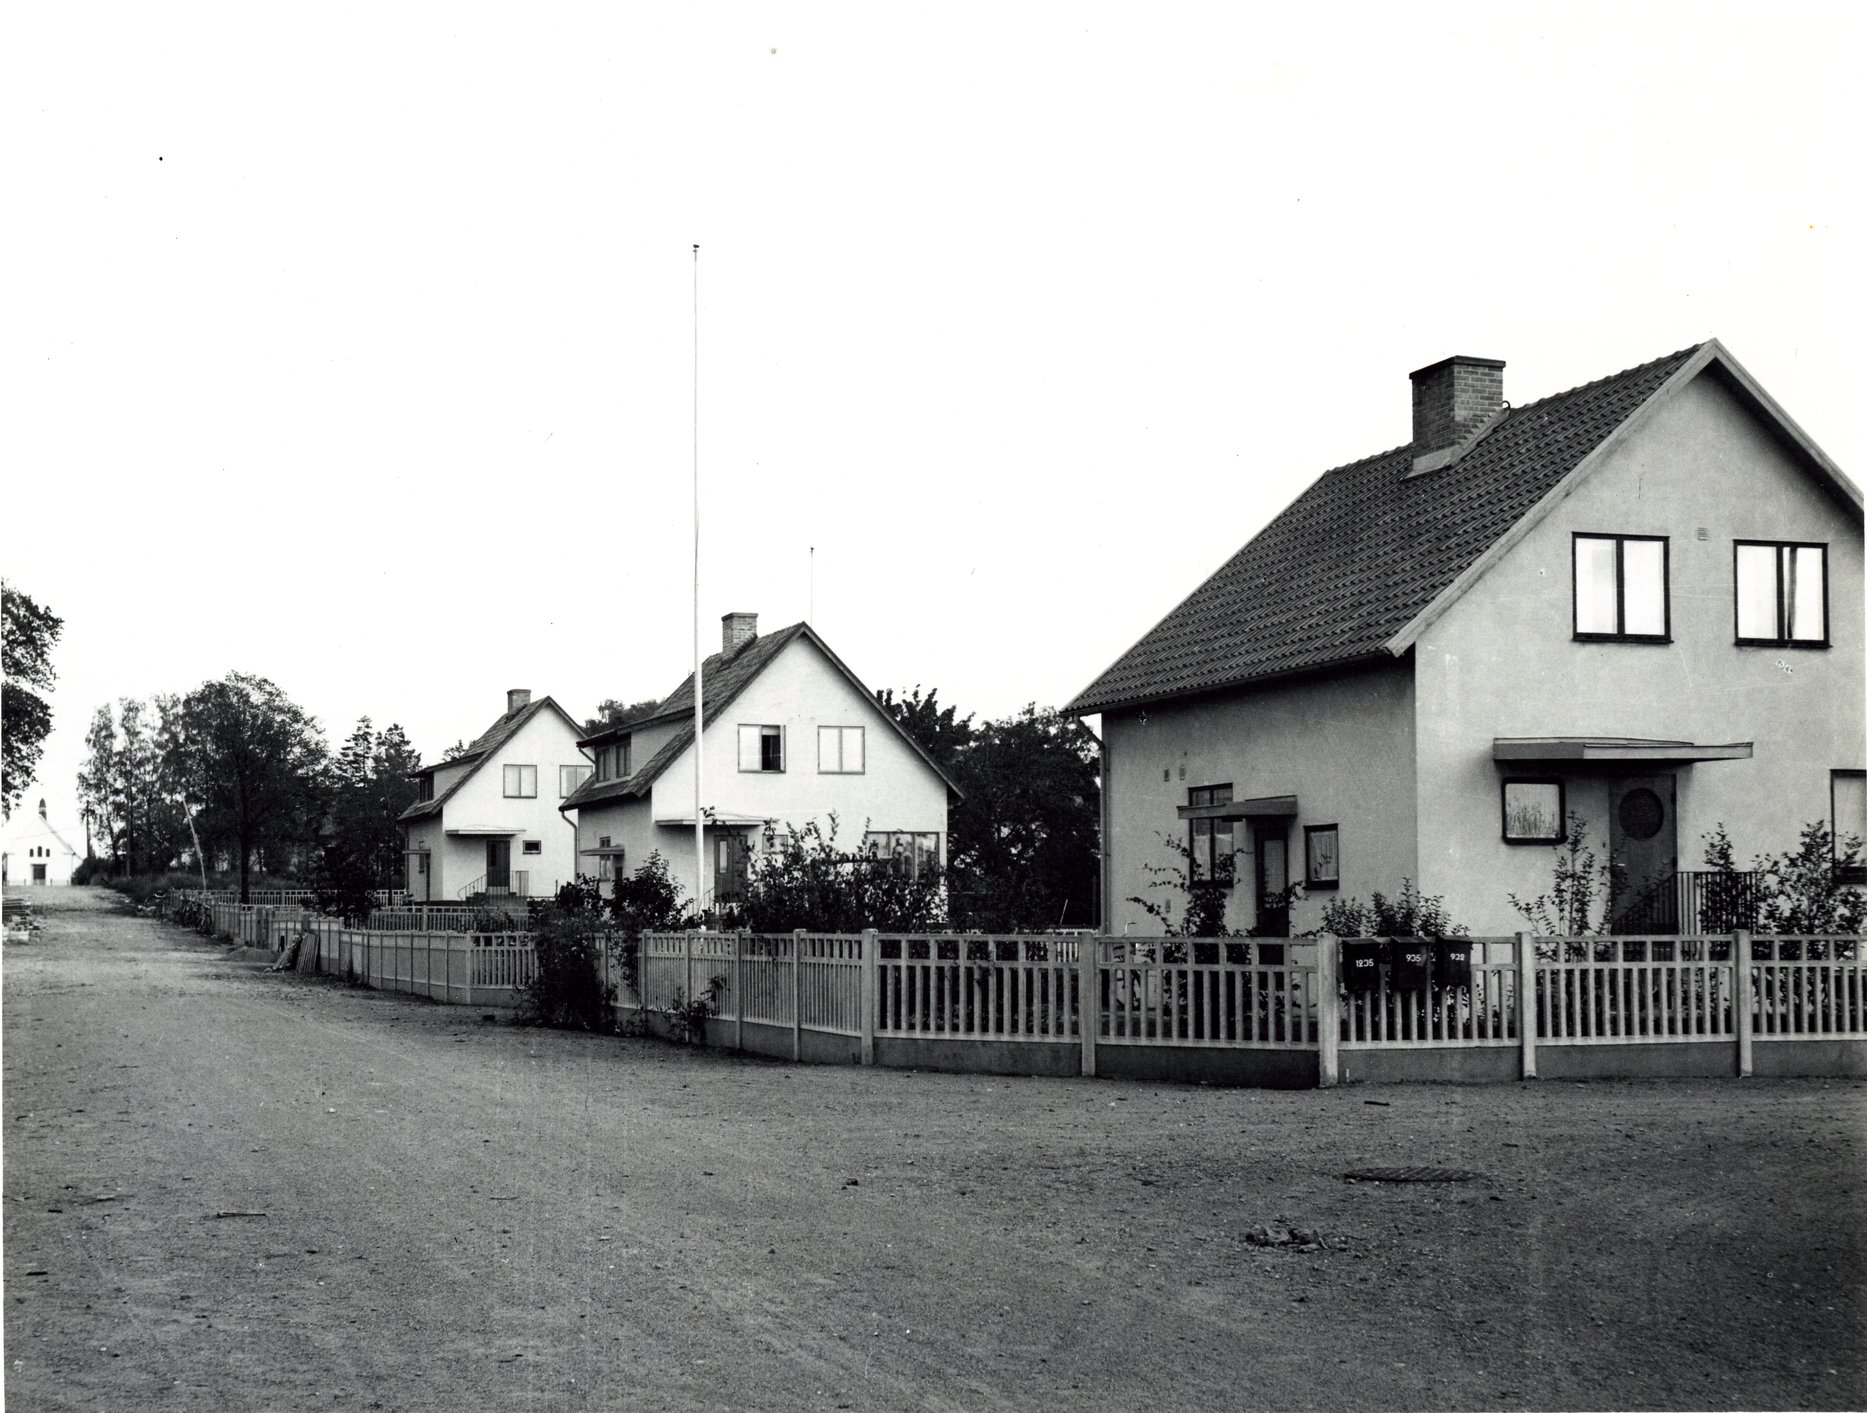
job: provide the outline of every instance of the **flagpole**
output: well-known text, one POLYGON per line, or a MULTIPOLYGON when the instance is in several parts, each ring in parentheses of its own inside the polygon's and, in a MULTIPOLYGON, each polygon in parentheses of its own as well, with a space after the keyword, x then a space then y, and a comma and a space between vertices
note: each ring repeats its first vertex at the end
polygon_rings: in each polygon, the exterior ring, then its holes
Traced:
POLYGON ((693 249, 693 612, 694 785, 695 908, 704 921, 706 859, 704 845, 702 755, 704 720, 703 712, 702 653, 700 601, 700 501, 698 455, 698 246, 695 242, 693 249))

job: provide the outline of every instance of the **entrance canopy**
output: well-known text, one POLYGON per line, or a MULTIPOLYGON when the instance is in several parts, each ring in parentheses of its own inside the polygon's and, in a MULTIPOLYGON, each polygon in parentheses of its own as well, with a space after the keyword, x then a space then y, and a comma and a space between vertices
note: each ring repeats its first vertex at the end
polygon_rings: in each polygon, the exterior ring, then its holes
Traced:
MULTIPOLYGON (((745 815, 722 811, 706 813, 703 820, 706 825, 733 828, 760 827, 771 821, 764 817, 745 815)), ((680 817, 658 818, 653 822, 659 827, 670 828, 692 828, 695 822, 692 814, 680 817)))
POLYGON ((1180 819, 1215 819, 1228 820, 1262 818, 1294 818, 1298 812, 1298 803, 1295 794, 1230 801, 1216 804, 1179 806, 1177 812, 1180 819))
POLYGON ((1689 765, 1704 762, 1750 759, 1753 755, 1753 742, 1702 744, 1684 741, 1602 736, 1561 736, 1524 738, 1494 738, 1493 761, 1502 764, 1541 764, 1552 765, 1607 764, 1661 767, 1689 765))
POLYGON ((509 827, 488 825, 484 826, 449 827, 443 832, 450 837, 475 837, 506 838, 515 837, 523 831, 509 827))

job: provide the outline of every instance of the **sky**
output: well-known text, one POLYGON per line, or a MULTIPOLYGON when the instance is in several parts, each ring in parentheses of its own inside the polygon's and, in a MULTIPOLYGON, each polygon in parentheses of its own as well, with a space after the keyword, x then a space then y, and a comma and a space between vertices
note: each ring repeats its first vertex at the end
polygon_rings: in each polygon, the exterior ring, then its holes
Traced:
POLYGON ((671 691, 692 665, 695 477, 699 480, 701 637, 716 650, 722 613, 756 611, 765 630, 807 618, 871 688, 925 686, 981 720, 1070 699, 1327 468, 1409 440, 1409 371, 1454 353, 1506 359, 1505 397, 1522 404, 1716 335, 1857 483, 1863 466, 1861 5, 1442 4, 1186 5, 34 5, 14 7, 0 54, 0 150, 7 174, 0 574, 63 617, 53 731, 30 798, 72 823, 85 729, 100 703, 186 690, 234 669, 270 677, 341 740, 359 716, 401 724, 427 758, 492 722, 511 686, 554 695, 572 714, 671 691))

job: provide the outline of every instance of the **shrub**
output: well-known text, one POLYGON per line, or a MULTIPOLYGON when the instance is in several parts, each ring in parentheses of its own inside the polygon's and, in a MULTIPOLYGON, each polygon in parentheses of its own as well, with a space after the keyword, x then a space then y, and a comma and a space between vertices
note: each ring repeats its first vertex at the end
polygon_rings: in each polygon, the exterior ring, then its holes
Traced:
POLYGON ((1529 922, 1533 931, 1540 936, 1578 937, 1606 934, 1616 908, 1617 874, 1612 857, 1599 857, 1587 840, 1587 822, 1578 813, 1569 813, 1567 839, 1553 848, 1552 881, 1550 890, 1526 901, 1513 894, 1506 895, 1513 908, 1529 922))
POLYGON ((1707 882, 1704 925, 1724 932, 1746 926, 1763 933, 1823 935, 1860 933, 1867 928, 1867 901, 1858 889, 1842 881, 1859 867, 1862 841, 1850 835, 1836 841, 1826 822, 1816 821, 1802 828, 1796 850, 1779 855, 1762 854, 1753 859, 1749 881, 1736 869, 1730 840, 1722 823, 1706 836, 1705 862, 1714 876, 1707 882))
POLYGON ((526 1024, 596 1031, 612 1029, 616 987, 603 981, 601 969, 605 932, 599 914, 587 910, 554 910, 544 917, 531 935, 537 970, 520 994, 520 1021, 526 1024))
MULTIPOLYGON (((1194 879, 1195 855, 1189 842, 1160 833, 1158 836, 1175 861, 1164 865, 1148 864, 1143 867, 1152 877, 1146 886, 1149 891, 1167 895, 1158 899, 1132 895, 1127 901, 1137 905, 1158 922, 1166 936, 1213 937, 1232 935, 1226 927, 1227 890, 1221 886, 1209 886, 1194 879), (1180 921, 1173 920, 1176 899, 1180 904, 1180 921)), ((1231 879, 1238 850, 1216 861, 1217 885, 1231 879)), ((1295 897, 1295 888, 1285 898, 1295 897)))
POLYGON ((827 833, 813 820, 780 833, 769 823, 764 831, 761 851, 749 862, 744 902, 737 911, 744 925, 757 932, 781 932, 800 928, 822 932, 855 932, 870 928, 899 931, 925 931, 944 926, 946 915, 944 887, 937 874, 911 875, 897 860, 836 849, 837 818, 832 812, 827 833))
POLYGON ((1338 937, 1452 937, 1468 935, 1468 927, 1451 921, 1441 895, 1421 895, 1412 879, 1403 879, 1400 894, 1392 899, 1380 892, 1372 894, 1371 901, 1365 905, 1357 898, 1333 898, 1325 905, 1319 931, 1338 937))

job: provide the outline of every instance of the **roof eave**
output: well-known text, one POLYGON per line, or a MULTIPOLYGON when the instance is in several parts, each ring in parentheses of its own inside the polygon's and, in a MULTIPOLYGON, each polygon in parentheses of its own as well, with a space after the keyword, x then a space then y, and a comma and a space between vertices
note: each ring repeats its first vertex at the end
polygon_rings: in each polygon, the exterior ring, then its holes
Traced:
POLYGON ((1136 709, 1280 683, 1286 681, 1391 662, 1405 653, 1384 646, 1380 649, 1313 664, 1196 687, 1150 694, 1145 696, 1107 700, 1097 704, 1084 704, 1080 696, 1064 709, 1064 714, 1082 717, 1136 709))

